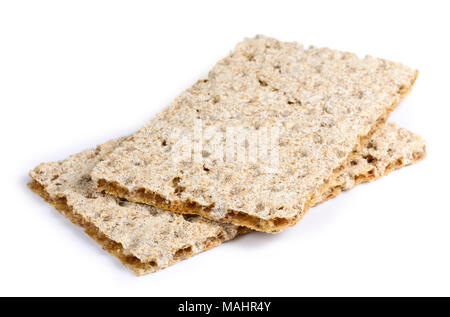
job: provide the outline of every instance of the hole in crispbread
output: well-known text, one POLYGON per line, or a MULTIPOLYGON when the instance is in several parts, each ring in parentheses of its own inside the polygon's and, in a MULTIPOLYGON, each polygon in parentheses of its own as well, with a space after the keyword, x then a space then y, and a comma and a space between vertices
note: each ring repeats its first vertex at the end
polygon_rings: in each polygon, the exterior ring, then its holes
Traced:
POLYGON ((369 154, 370 155, 366 155, 362 157, 365 159, 366 159, 366 161, 370 164, 375 163, 377 160, 377 158, 376 158, 369 154))
POLYGON ((192 246, 190 246, 177 250, 174 255, 174 259, 178 260, 179 259, 183 259, 190 256, 193 252, 192 251, 192 246))
POLYGON ((172 179, 172 186, 174 187, 178 186, 178 185, 181 180, 181 179, 180 177, 176 177, 172 179))
POLYGON ((183 191, 184 193, 185 188, 184 186, 180 186, 179 183, 181 182, 181 178, 179 177, 175 177, 174 179, 173 177, 171 184, 173 188, 174 186, 174 193, 179 196, 183 191))
POLYGON ((268 85, 268 83, 261 79, 258 79, 259 84, 263 87, 267 87, 268 85))
POLYGON ((373 142, 375 141, 371 141, 367 144, 367 148, 370 149, 378 150, 377 149, 377 145, 373 142))
POLYGON ((124 207, 126 205, 127 201, 126 199, 120 198, 118 196, 116 200, 118 205, 122 207, 124 207))
POLYGON ((183 217, 185 221, 191 222, 197 218, 198 217, 197 215, 187 214, 181 214, 183 217))
POLYGON ((292 98, 294 99, 289 99, 287 102, 287 104, 292 105, 302 106, 302 102, 298 99, 296 98, 292 98))

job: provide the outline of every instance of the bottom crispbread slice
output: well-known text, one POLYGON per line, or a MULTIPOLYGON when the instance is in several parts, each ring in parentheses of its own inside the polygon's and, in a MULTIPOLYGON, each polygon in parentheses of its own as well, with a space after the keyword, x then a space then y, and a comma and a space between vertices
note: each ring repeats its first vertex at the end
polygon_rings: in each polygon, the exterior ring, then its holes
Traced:
MULTIPOLYGON (((207 220, 199 216, 183 215, 141 204, 129 202, 103 193, 96 193, 90 175, 92 168, 109 154, 123 139, 111 141, 95 149, 76 154, 61 162, 41 164, 29 174, 34 179, 29 185, 31 189, 43 198, 74 223, 85 228, 85 232, 106 250, 117 258, 137 275, 141 275, 159 270, 191 256, 216 246, 241 234, 250 231, 246 228, 207 220)), ((423 140, 412 133, 393 124, 388 124, 376 133, 361 154, 345 169, 332 188, 322 198, 322 202, 337 195, 342 191, 349 189, 364 181, 369 181, 382 176, 396 168, 416 162, 425 156, 425 146, 423 140)))
POLYGON ((388 123, 373 134, 372 137, 360 153, 356 154, 348 166, 346 166, 336 179, 332 186, 320 197, 318 204, 322 203, 338 195, 343 191, 349 190, 361 183, 371 181, 387 175, 394 170, 409 165, 413 164, 423 159, 426 155, 425 142, 421 137, 405 129, 401 128, 394 123, 388 123))
POLYGON ((74 223, 85 228, 86 233, 129 268, 137 275, 141 275, 162 269, 191 256, 216 246, 249 230, 232 225, 223 224, 204 219, 198 216, 187 216, 161 210, 150 206, 129 202, 101 193, 95 193, 90 176, 91 169, 124 139, 109 142, 99 147, 74 155, 63 161, 38 165, 29 175, 34 179, 29 185, 32 190, 38 194, 74 223))

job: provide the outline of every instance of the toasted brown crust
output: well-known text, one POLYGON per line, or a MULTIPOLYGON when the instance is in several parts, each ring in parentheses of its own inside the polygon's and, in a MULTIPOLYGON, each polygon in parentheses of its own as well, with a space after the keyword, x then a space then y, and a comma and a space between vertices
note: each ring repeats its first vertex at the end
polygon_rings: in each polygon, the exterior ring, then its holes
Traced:
MULTIPOLYGON (((159 267, 156 262, 143 262, 138 258, 125 250, 121 244, 109 238, 98 229, 94 224, 87 221, 80 216, 73 212, 73 210, 67 203, 66 199, 51 199, 44 187, 34 180, 28 183, 28 185, 31 190, 40 196, 74 224, 84 228, 85 233, 91 237, 95 241, 106 251, 120 260, 123 265, 132 271, 136 276, 140 276, 158 271, 165 267, 159 267)), ((201 252, 203 252, 220 245, 227 240, 224 236, 209 237, 205 242, 201 252)), ((195 254, 186 249, 179 249, 175 254, 174 260, 170 264, 170 266, 182 260, 184 260, 195 254)), ((236 236, 243 234, 249 231, 245 228, 239 228, 236 236)))
POLYGON ((80 216, 74 213, 71 207, 67 204, 67 200, 63 198, 57 199, 52 199, 46 191, 44 187, 34 180, 28 183, 28 185, 31 190, 40 196, 74 224, 84 228, 85 233, 98 243, 105 250, 120 260, 122 264, 133 271, 137 276, 153 272, 156 270, 154 263, 142 263, 139 259, 132 255, 126 253, 122 245, 108 238, 102 233, 93 224, 88 222, 80 216))

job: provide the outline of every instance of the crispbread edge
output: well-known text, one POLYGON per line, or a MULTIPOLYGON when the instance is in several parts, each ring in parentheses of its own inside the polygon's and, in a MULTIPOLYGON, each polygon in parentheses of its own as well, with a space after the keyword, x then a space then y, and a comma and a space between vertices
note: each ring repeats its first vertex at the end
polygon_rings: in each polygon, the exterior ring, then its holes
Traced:
MULTIPOLYGON (((121 244, 110 239, 104 234, 93 224, 80 215, 75 213, 70 205, 67 204, 67 200, 63 197, 55 199, 51 198, 45 188, 34 179, 28 185, 30 189, 41 197, 65 217, 69 219, 74 224, 84 228, 85 233, 91 237, 95 241, 105 250, 120 260, 123 265, 133 271, 136 276, 140 276, 158 271, 190 257, 198 253, 193 254, 189 252, 183 252, 183 249, 179 249, 175 253, 174 259, 166 266, 160 267, 154 262, 145 263, 141 261, 136 257, 131 254, 128 254, 121 244)), ((228 240, 223 237, 219 236, 207 239, 200 244, 201 248, 201 252, 206 251, 219 245, 228 240)), ((239 228, 239 232, 236 236, 249 232, 245 228, 239 228)))

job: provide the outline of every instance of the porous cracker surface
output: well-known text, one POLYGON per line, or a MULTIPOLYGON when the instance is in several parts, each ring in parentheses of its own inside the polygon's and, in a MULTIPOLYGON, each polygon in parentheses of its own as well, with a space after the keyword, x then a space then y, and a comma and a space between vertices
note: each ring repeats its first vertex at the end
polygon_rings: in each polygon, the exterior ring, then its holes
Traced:
MULTIPOLYGON (((185 216, 144 205, 130 202, 105 194, 95 192, 90 175, 91 170, 96 163, 102 160, 124 140, 122 139, 108 142, 94 150, 88 150, 60 162, 41 164, 30 173, 34 181, 29 186, 75 224, 85 227, 85 231, 106 250, 114 255, 136 274, 141 275, 159 270, 202 251, 216 246, 247 231, 243 228, 206 220, 198 216, 185 216)), ((338 195, 341 191, 350 189, 359 183, 381 177, 393 169, 416 162, 425 156, 425 143, 420 137, 390 122, 374 135, 360 155, 356 155, 355 160, 345 168, 334 186, 322 196, 322 201, 338 195)))
POLYGON ((345 168, 326 192, 322 196, 320 200, 321 203, 336 196, 343 191, 350 190, 360 183, 374 180, 387 175, 392 171, 401 167, 413 164, 425 158, 426 154, 426 145, 424 140, 419 136, 403 128, 400 128, 396 123, 389 122, 375 133, 363 149, 345 168))
MULTIPOLYGON (((303 48, 299 43, 286 43, 260 36, 239 43, 233 52, 215 65, 205 80, 200 80, 174 100, 170 106, 160 113, 95 167, 92 175, 99 187, 113 195, 179 212, 199 214, 211 219, 247 226, 256 230, 271 232, 279 231, 298 222, 313 202, 317 200, 332 181, 336 171, 345 165, 351 152, 360 146, 361 138, 369 134, 372 128, 386 119, 388 114, 411 87, 416 77, 416 72, 408 67, 382 59, 367 57, 361 60, 356 55, 325 48, 303 48), (213 126, 222 131, 231 126, 257 130, 277 126, 282 128, 279 151, 279 165, 277 173, 265 173, 264 161, 253 164, 228 162, 206 154, 201 164, 191 160, 178 162, 172 159, 172 146, 179 140, 172 133, 175 128, 192 131, 196 120, 202 120, 204 126, 213 126)), ((214 145, 203 142, 203 153, 214 153, 214 145)))
MULTIPOLYGON (((241 42, 231 54, 217 63, 210 72, 207 79, 199 81, 175 99, 173 103, 114 151, 107 159, 96 166, 93 173, 94 180, 100 184, 99 188, 134 201, 151 204, 178 212, 197 213, 212 219, 243 225, 262 231, 276 231, 297 222, 310 206, 311 201, 321 195, 328 182, 333 180, 334 171, 344 165, 349 155, 360 144, 360 138, 368 134, 380 119, 384 119, 414 82, 416 75, 415 71, 403 65, 370 57, 359 59, 355 55, 324 48, 310 48, 306 50, 298 43, 284 43, 260 36, 241 42), (171 146, 178 141, 171 138, 174 127, 192 131, 196 119, 200 119, 207 126, 214 126, 223 131, 229 126, 242 127, 256 130, 280 125, 284 129, 280 139, 280 162, 277 174, 265 173, 263 163, 253 164, 232 163, 206 156, 200 165, 193 161, 177 162, 172 159, 171 146)), ((203 153, 213 152, 207 142, 203 144, 203 153)))
POLYGON ((85 225, 94 226, 110 240, 120 244, 121 252, 127 256, 128 266, 135 270, 136 274, 143 274, 161 269, 193 255, 217 245, 236 236, 240 230, 234 225, 224 224, 208 220, 198 216, 183 215, 159 209, 146 205, 134 203, 95 191, 90 175, 92 168, 123 140, 115 140, 90 150, 74 155, 63 161, 59 162, 41 164, 29 174, 40 186, 47 196, 47 200, 57 207, 63 203, 65 216, 69 212, 82 218, 81 223, 85 225), (137 262, 149 264, 145 266, 132 264, 137 262))

